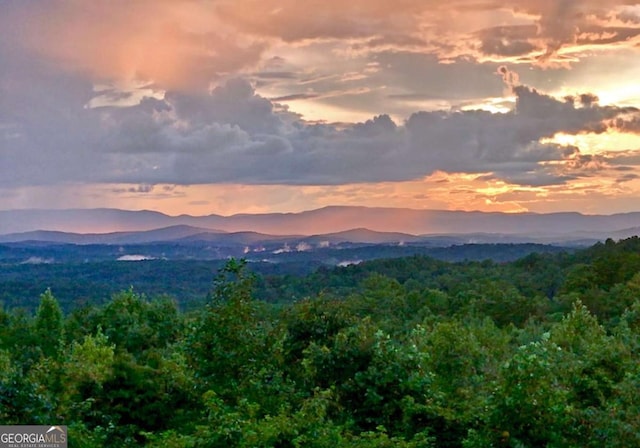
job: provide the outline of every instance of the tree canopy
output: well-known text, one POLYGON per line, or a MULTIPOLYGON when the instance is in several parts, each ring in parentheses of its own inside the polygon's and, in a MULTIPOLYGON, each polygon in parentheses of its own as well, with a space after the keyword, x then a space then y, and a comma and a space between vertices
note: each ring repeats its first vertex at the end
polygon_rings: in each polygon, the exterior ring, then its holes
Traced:
POLYGON ((242 260, 229 260, 212 280, 202 306, 184 312, 175 299, 164 295, 150 298, 132 288, 113 295, 107 303, 77 307, 63 313, 53 289, 45 289, 33 314, 17 308, 0 309, 0 424, 66 424, 69 428, 69 446, 228 447, 617 447, 640 446, 640 242, 635 238, 618 242, 610 241, 576 253, 532 254, 513 262, 443 262, 420 256, 374 261, 338 269, 321 269, 303 277, 259 276, 242 260), (279 291, 284 295, 278 300, 264 300, 279 291))

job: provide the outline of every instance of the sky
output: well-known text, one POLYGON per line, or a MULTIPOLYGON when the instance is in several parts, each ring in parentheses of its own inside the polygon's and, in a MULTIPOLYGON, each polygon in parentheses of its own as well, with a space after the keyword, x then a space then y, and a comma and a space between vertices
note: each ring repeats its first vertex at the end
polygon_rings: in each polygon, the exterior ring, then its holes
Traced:
POLYGON ((640 210, 640 1, 624 0, 266 0, 0 0, 0 209, 113 207, 132 210, 147 209, 177 215, 295 212, 333 205, 348 205, 512 212, 576 211, 588 214, 608 214, 640 210))

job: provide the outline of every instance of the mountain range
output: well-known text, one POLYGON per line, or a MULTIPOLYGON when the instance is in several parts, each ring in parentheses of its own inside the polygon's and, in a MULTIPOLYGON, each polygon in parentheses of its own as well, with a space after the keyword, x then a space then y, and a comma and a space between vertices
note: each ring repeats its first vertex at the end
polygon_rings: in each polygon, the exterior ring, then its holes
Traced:
POLYGON ((111 245, 126 245, 168 242, 173 242, 178 244, 201 243, 207 243, 224 246, 272 244, 307 244, 313 247, 325 247, 342 243, 389 244, 417 243, 426 241, 427 237, 423 237, 395 232, 378 232, 367 229, 352 229, 348 231, 319 235, 271 235, 251 231, 229 232, 211 230, 183 225, 178 225, 146 231, 141 231, 81 234, 68 232, 41 230, 0 235, 0 243, 18 243, 18 242, 71 244, 82 245, 96 244, 111 245))
POLYGON ((114 209, 22 210, 0 211, 0 242, 41 241, 80 244, 127 244, 163 241, 188 241, 233 242, 240 244, 296 240, 316 245, 326 242, 397 243, 421 242, 427 237, 432 240, 449 236, 459 236, 465 242, 522 242, 595 241, 610 238, 618 239, 640 234, 640 212, 609 215, 586 215, 574 212, 546 214, 479 212, 333 206, 297 213, 243 214, 227 216, 216 215, 196 216, 185 215, 173 216, 153 211, 131 211, 114 209))

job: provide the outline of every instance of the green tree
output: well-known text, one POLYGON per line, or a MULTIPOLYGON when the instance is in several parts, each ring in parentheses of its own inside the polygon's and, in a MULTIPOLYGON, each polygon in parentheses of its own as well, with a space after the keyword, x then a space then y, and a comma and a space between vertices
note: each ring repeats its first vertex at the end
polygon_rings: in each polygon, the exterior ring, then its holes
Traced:
POLYGON ((143 295, 137 293, 132 289, 118 293, 94 316, 90 316, 94 333, 98 327, 102 328, 109 341, 114 344, 118 350, 126 351, 137 357, 142 357, 149 349, 163 348, 177 340, 182 331, 181 323, 175 303, 167 298, 163 298, 150 301, 143 295))
POLYGON ((37 384, 24 374, 24 367, 11 356, 9 350, 0 350, 0 424, 45 424, 51 414, 52 406, 46 394, 42 393, 37 384))
POLYGON ((572 446, 566 433, 574 423, 571 406, 568 402, 570 392, 561 375, 562 363, 559 353, 561 349, 550 341, 547 333, 542 340, 530 343, 519 348, 515 354, 503 365, 500 378, 492 400, 492 411, 487 423, 480 432, 473 432, 466 446, 510 446, 514 447, 537 446, 557 447, 572 446))
POLYGON ((222 396, 229 397, 236 396, 241 383, 252 378, 264 367, 270 365, 270 332, 271 326, 266 314, 264 304, 256 302, 252 297, 253 277, 245 271, 246 261, 230 260, 220 271, 208 304, 201 314, 194 331, 190 336, 187 345, 188 360, 200 380, 204 390, 211 389, 222 396))
POLYGON ((63 326, 63 317, 62 312, 57 300, 53 295, 49 288, 40 296, 40 303, 35 317, 34 332, 38 345, 45 356, 50 356, 57 359, 61 349, 63 326))

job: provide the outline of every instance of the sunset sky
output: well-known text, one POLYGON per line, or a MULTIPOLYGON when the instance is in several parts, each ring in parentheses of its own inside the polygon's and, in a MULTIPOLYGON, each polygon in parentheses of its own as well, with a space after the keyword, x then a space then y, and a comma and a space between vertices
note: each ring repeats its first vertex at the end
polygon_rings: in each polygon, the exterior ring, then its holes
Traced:
POLYGON ((620 0, 112 0, 0 1, 0 209, 102 207, 157 210, 170 214, 292 212, 332 205, 356 205, 458 210, 608 213, 640 211, 640 1, 620 0))

